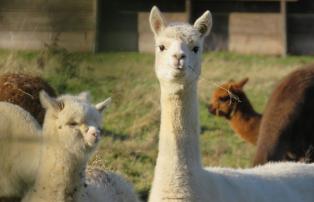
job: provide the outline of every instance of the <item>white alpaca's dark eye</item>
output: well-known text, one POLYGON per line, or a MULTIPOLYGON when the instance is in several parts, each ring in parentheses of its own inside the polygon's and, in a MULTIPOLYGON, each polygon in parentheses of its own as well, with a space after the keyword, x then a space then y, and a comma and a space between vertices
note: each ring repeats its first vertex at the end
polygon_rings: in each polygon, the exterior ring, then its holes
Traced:
POLYGON ((195 53, 197 53, 199 51, 199 47, 198 46, 194 46, 196 47, 193 47, 192 51, 195 53))
POLYGON ((159 49, 160 51, 164 51, 166 49, 164 45, 159 45, 159 49))

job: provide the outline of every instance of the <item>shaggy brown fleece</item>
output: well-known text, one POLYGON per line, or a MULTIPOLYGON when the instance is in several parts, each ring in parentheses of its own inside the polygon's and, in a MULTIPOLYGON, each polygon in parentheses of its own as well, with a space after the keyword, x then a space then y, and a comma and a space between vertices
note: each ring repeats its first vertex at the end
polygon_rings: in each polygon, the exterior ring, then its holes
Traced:
POLYGON ((32 114, 38 121, 42 126, 45 110, 41 106, 39 99, 39 92, 44 89, 49 95, 55 97, 56 94, 53 88, 45 81, 41 77, 32 76, 24 74, 5 74, 0 76, 0 101, 4 101, 12 103, 20 106, 32 114))
POLYGON ((313 162, 314 158, 314 65, 313 65, 294 71, 284 78, 275 89, 270 98, 266 106, 261 123, 255 159, 253 164, 258 165, 263 164, 269 161, 287 160, 292 161, 298 161, 313 162))

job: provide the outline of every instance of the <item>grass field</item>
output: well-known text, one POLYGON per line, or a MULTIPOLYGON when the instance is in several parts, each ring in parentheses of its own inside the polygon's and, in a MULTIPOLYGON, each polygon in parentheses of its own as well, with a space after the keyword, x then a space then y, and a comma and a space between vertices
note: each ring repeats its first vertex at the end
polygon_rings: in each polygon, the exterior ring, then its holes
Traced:
MULTIPOLYGON (((157 153, 160 108, 159 99, 159 86, 153 70, 154 56, 150 54, 126 53, 85 54, 79 53, 71 54, 64 50, 59 49, 39 52, 16 52, 0 51, 0 72, 26 72, 43 76, 56 88, 59 93, 76 93, 87 89, 92 93, 95 102, 112 95, 113 103, 105 115, 104 127, 108 135, 104 138, 98 151, 90 162, 90 166, 96 166, 121 173, 133 183, 137 191, 144 200, 147 196, 153 176, 153 170, 157 153)), ((226 121, 208 114, 206 105, 211 92, 216 86, 230 79, 240 79, 244 77, 249 77, 250 81, 245 88, 247 94, 257 111, 262 112, 268 97, 278 80, 295 68, 314 61, 314 57, 291 57, 284 58, 260 56, 247 56, 230 53, 214 53, 205 53, 203 60, 203 70, 199 85, 200 109, 202 133, 200 138, 203 164, 215 166, 248 167, 254 152, 254 147, 247 144, 237 137, 230 128, 226 121)))

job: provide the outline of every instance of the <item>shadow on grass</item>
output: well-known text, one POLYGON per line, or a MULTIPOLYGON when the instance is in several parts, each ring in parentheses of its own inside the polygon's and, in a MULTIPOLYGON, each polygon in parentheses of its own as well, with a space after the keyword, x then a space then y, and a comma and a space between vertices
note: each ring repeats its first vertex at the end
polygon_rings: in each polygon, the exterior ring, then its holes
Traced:
POLYGON ((15 197, 0 197, 0 202, 20 202, 21 200, 21 198, 15 197))
POLYGON ((201 128, 201 135, 205 133, 206 132, 210 132, 215 131, 218 129, 216 128, 210 127, 202 125, 201 128))
POLYGON ((111 137, 114 140, 118 140, 122 141, 127 140, 129 139, 129 135, 127 134, 122 133, 118 133, 104 129, 103 128, 102 134, 107 137, 111 137))
POLYGON ((149 196, 149 192, 150 190, 149 189, 145 190, 147 189, 143 190, 139 192, 138 191, 138 195, 141 201, 148 201, 149 196))

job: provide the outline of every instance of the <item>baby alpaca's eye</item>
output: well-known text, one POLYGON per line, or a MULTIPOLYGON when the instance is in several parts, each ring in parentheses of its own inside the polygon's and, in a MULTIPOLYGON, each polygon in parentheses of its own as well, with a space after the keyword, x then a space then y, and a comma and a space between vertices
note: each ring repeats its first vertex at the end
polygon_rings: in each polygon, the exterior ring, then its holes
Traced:
POLYGON ((70 125, 68 126, 73 127, 79 125, 79 123, 74 121, 70 121, 70 123, 69 121, 67 125, 70 125))
POLYGON ((198 46, 194 46, 192 50, 195 54, 196 53, 199 51, 199 47, 198 46))
POLYGON ((159 49, 161 52, 165 50, 166 49, 164 45, 159 45, 159 47, 158 45, 159 49))

